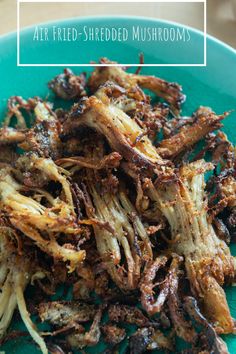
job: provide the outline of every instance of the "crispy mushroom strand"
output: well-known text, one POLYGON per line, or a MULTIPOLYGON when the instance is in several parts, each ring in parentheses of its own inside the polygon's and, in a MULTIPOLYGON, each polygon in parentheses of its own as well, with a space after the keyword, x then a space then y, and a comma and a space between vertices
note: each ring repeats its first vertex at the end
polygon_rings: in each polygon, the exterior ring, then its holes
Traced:
POLYGON ((92 320, 96 312, 96 307, 93 305, 88 305, 77 302, 54 301, 52 302, 44 303, 40 303, 38 310, 40 318, 42 322, 48 321, 57 328, 66 328, 66 329, 75 327, 77 323, 85 323, 92 320))
POLYGON ((69 69, 64 69, 64 73, 61 74, 57 76, 52 80, 49 82, 48 86, 55 94, 57 96, 65 100, 77 99, 82 97, 86 95, 85 87, 86 83, 85 80, 85 76, 83 73, 80 75, 76 75, 69 69))
POLYGON ((189 322, 187 322, 184 316, 179 299, 178 294, 179 275, 178 275, 180 264, 184 261, 182 257, 172 254, 173 258, 170 265, 166 278, 158 282, 154 283, 154 279, 156 278, 156 274, 161 267, 165 266, 168 260, 167 256, 160 256, 146 269, 140 286, 141 294, 141 301, 142 305, 149 314, 153 315, 161 311, 166 301, 167 301, 171 318, 177 335, 188 342, 192 342, 196 339, 196 334, 193 328, 189 322), (154 289, 159 286, 160 290, 156 301, 154 298, 154 289))
POLYGON ((38 102, 35 106, 34 110, 35 120, 33 126, 29 129, 25 131, 25 137, 19 145, 19 147, 25 151, 34 152, 38 154, 43 157, 55 159, 59 157, 61 152, 61 141, 59 137, 61 131, 61 127, 60 123, 55 114, 52 110, 49 103, 43 102, 38 102))
MULTIPOLYGON (((11 238, 13 231, 10 227, 0 226, 0 249, 1 253, 0 258, 0 287, 1 291, 0 298, 0 338, 3 337, 10 323, 15 309, 18 308, 22 319, 30 334, 34 340, 39 346, 43 354, 47 354, 48 352, 46 345, 43 339, 32 322, 26 307, 24 296, 24 292, 28 283, 29 283, 33 274, 38 272, 33 260, 31 256, 30 258, 26 253, 19 255, 16 247, 15 247, 11 238)), ((37 277, 37 274, 34 276, 37 277)))
POLYGON ((43 322, 47 321, 53 325, 57 329, 52 332, 47 333, 48 335, 53 336, 60 334, 66 335, 66 339, 69 344, 74 348, 80 349, 88 345, 93 346, 97 344, 99 340, 101 334, 100 327, 100 323, 102 315, 102 307, 97 308, 96 306, 92 305, 88 305, 80 303, 74 302, 65 302, 53 301, 55 302, 43 303, 39 304, 39 316, 43 322), (89 331, 86 332, 82 324, 87 323, 92 320, 93 321, 89 331), (69 334, 69 332, 73 332, 69 334))
POLYGON ((108 272, 114 281, 121 289, 128 290, 137 288, 140 277, 141 266, 152 259, 152 250, 150 240, 144 227, 133 206, 129 200, 124 190, 120 189, 117 194, 103 193, 91 183, 89 179, 87 188, 92 200, 92 204, 90 208, 87 207, 87 216, 98 221, 93 223, 93 227, 98 251, 105 265, 108 272), (125 261, 122 265, 122 253, 124 254, 125 261), (105 224, 108 223, 109 228, 105 224), (127 269, 125 265, 127 263, 127 269))
POLYGON ((57 165, 63 166, 63 168, 68 168, 76 166, 88 168, 90 168, 94 170, 100 170, 106 168, 117 168, 119 165, 122 158, 120 154, 115 152, 112 153, 102 158, 103 159, 87 158, 82 156, 78 156, 67 158, 63 158, 56 161, 57 165))
POLYGON ((11 144, 21 143, 25 139, 25 135, 23 131, 20 131, 16 129, 9 127, 5 127, 0 129, 0 145, 11 144))
POLYGON ((108 310, 108 314, 109 318, 112 322, 119 323, 123 323, 134 324, 139 327, 144 327, 153 325, 155 322, 150 321, 150 319, 144 315, 142 311, 138 308, 126 305, 111 305, 108 310))
POLYGON ((122 111, 113 105, 107 105, 103 103, 95 97, 93 95, 80 104, 73 107, 68 119, 67 120, 64 125, 64 134, 70 134, 75 129, 85 126, 89 127, 104 135, 113 149, 118 152, 129 161, 146 168, 153 168, 159 164, 164 164, 164 161, 159 157, 155 148, 147 136, 143 136, 143 131, 138 124, 122 111), (137 138, 141 136, 142 136, 138 141, 137 138))
POLYGON ((169 108, 165 104, 161 103, 153 105, 150 103, 150 99, 146 95, 144 101, 138 101, 134 98, 128 97, 126 90, 113 82, 108 81, 103 85, 95 92, 95 96, 99 99, 105 104, 109 104, 121 110, 127 114, 137 122, 145 131, 144 133, 137 138, 137 140, 141 140, 142 137, 146 135, 153 141, 155 140, 157 134, 167 123, 167 118, 169 114, 169 108))
MULTIPOLYGON (((97 67, 92 74, 89 80, 89 86, 93 94, 99 87, 101 85, 108 81, 112 81, 116 83, 127 90, 128 96, 136 99, 141 100, 145 99, 145 94, 142 92, 140 92, 140 88, 148 89, 154 93, 168 102, 171 106, 171 108, 176 115, 178 115, 180 110, 181 104, 185 101, 185 97, 182 93, 182 88, 178 84, 174 83, 168 82, 157 77, 132 74, 128 73, 121 67, 115 66, 109 67, 104 65, 103 67, 97 67)), ((102 64, 114 63, 104 58, 101 61, 102 64)))
POLYGON ((230 113, 225 113, 222 115, 217 115, 209 109, 202 106, 195 114, 193 124, 189 125, 184 125, 179 131, 179 132, 172 136, 168 139, 163 140, 160 144, 160 146, 157 150, 162 157, 171 159, 175 157, 182 152, 190 148, 209 133, 221 127, 222 126, 221 121, 230 113))
POLYGON ((126 333, 125 329, 124 329, 112 324, 107 324, 102 327, 102 331, 104 335, 104 341, 110 344, 115 345, 119 343, 126 337, 126 333))
POLYGON ((161 290, 157 300, 154 300, 154 293, 153 289, 155 286, 153 282, 156 276, 156 272, 167 263, 168 258, 164 256, 160 256, 155 259, 155 260, 145 271, 141 284, 140 288, 141 292, 141 299, 142 305, 149 314, 154 314, 160 311, 165 301, 168 294, 169 285, 165 286, 166 281, 163 282, 162 285, 164 284, 164 288, 162 289, 161 290))
MULTIPOLYGON (((97 247, 100 256, 113 280, 118 284, 120 288, 128 290, 137 288, 138 280, 139 282, 141 268, 144 264, 152 259, 152 246, 145 228, 136 211, 128 197, 125 188, 120 186, 118 189, 108 190, 101 183, 101 178, 100 173, 107 174, 104 170, 100 172, 87 167, 82 187, 83 191, 81 189, 82 198, 84 202, 88 220, 81 220, 79 223, 92 224, 95 235, 97 247)), ((87 158, 94 160, 100 159, 104 162, 104 148, 102 140, 98 145, 87 151, 87 158)), ((106 167, 110 167, 110 163, 106 167)))
POLYGON ((141 293, 141 301, 142 305, 145 309, 150 315, 160 312, 165 302, 168 297, 174 282, 177 275, 179 263, 183 260, 178 256, 173 254, 173 259, 169 270, 166 278, 162 281, 160 281, 160 290, 157 300, 154 299, 154 292, 153 290, 158 284, 153 283, 156 277, 156 274, 160 268, 164 267, 168 261, 168 257, 162 256, 157 257, 153 263, 148 266, 144 272, 140 287, 141 293))
POLYGON ((211 224, 209 224, 207 216, 207 205, 204 190, 204 172, 213 166, 202 161, 196 161, 196 162, 182 168, 180 172, 180 177, 178 181, 170 185, 160 185, 156 188, 150 180, 146 182, 146 186, 149 197, 158 204, 159 208, 163 213, 169 222, 173 241, 172 248, 174 252, 185 257, 185 265, 189 281, 193 292, 200 300, 204 309, 204 313, 213 323, 218 333, 232 333, 234 330, 234 322, 230 314, 224 291, 221 286, 224 284, 225 280, 233 280, 235 273, 235 267, 234 260, 227 245, 217 237, 211 224))
POLYGON ((226 207, 226 206, 233 210, 234 209, 236 209, 236 174, 235 169, 233 166, 232 168, 224 170, 220 173, 220 175, 214 178, 214 185, 216 188, 216 194, 212 197, 216 197, 212 199, 220 199, 215 204, 213 208, 213 215, 215 214, 216 215, 226 207))
POLYGON ((36 105, 39 101, 41 101, 38 97, 27 99, 29 100, 25 100, 20 96, 13 96, 8 99, 8 110, 4 123, 5 126, 9 126, 14 118, 16 118, 17 122, 17 128, 21 129, 25 129, 27 126, 25 118, 23 114, 23 112, 25 112, 29 115, 31 115, 36 105))
POLYGON ((62 233, 77 235, 81 232, 74 213, 72 197, 69 185, 65 177, 58 170, 56 166, 52 161, 33 156, 29 161, 31 167, 44 173, 48 179, 61 183, 65 196, 66 202, 58 198, 54 198, 50 193, 45 190, 36 188, 31 190, 32 196, 28 196, 23 193, 28 189, 16 181, 9 170, 2 170, 0 178, 1 209, 8 213, 10 221, 17 229, 21 231, 30 238, 35 241, 36 245, 44 251, 57 259, 70 262, 72 271, 75 265, 84 259, 85 252, 76 250, 73 246, 67 247, 68 245, 61 246, 57 241, 57 237, 62 233), (46 199, 48 206, 43 204, 43 199, 46 199), (45 233, 47 236, 45 239, 45 233))
POLYGON ((94 315, 93 321, 90 328, 87 332, 81 333, 81 331, 78 331, 68 335, 66 339, 67 341, 73 349, 80 349, 87 346, 93 346, 97 344, 99 342, 101 334, 100 324, 102 316, 102 306, 100 306, 96 312, 95 317, 94 315))
MULTIPOLYGON (((192 319, 193 320, 202 327, 202 331, 200 333, 198 343, 196 352, 200 351, 204 344, 206 350, 212 353, 219 354, 229 354, 227 347, 223 340, 217 335, 214 329, 211 325, 201 313, 199 307, 198 309, 197 300, 192 297, 189 296, 184 298, 184 307, 192 319), (206 342, 202 345, 201 346, 202 343, 200 342, 206 342)), ((193 347, 192 352, 195 352, 193 347)))
POLYGON ((220 170, 218 174, 216 174, 208 181, 207 185, 210 196, 209 205, 210 211, 210 215, 217 233, 218 233, 219 237, 224 239, 228 242, 235 237, 236 225, 236 157, 235 155, 236 151, 233 145, 228 140, 226 135, 222 132, 218 132, 218 134, 209 138, 209 141, 205 149, 207 151, 212 151, 212 158, 217 169, 220 170))

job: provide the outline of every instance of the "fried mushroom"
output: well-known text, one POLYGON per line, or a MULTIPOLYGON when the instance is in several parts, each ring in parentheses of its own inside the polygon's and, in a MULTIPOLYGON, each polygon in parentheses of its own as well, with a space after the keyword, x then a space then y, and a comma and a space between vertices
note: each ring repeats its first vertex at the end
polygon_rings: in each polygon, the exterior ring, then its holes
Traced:
POLYGON ((55 78, 48 83, 48 87, 55 93, 55 95, 65 100, 79 99, 80 98, 86 95, 85 86, 86 82, 85 81, 85 74, 83 73, 79 75, 75 75, 71 70, 67 68, 68 69, 64 69, 64 72, 55 77, 55 78))

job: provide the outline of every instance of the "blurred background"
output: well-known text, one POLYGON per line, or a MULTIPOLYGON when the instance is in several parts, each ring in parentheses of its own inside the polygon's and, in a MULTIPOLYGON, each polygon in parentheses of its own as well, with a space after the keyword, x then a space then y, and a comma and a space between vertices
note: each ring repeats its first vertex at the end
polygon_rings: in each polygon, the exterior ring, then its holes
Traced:
MULTIPOLYGON (((145 7, 137 3, 70 3, 69 1, 65 3, 21 3, 21 27, 23 27, 38 23, 57 19, 81 16, 108 15, 139 15, 171 20, 185 24, 198 29, 203 30, 203 4, 199 3, 180 3, 176 4, 172 3, 145 3, 145 7)), ((236 0, 207 0, 207 32, 212 35, 220 39, 236 49, 236 0)), ((0 0, 0 35, 16 30, 16 0, 0 0)))

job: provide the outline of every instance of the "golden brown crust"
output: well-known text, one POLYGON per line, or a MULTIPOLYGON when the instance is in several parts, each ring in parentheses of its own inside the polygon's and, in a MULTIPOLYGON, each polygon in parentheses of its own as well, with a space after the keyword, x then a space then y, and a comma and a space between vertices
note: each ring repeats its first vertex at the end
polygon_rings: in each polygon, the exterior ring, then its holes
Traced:
MULTIPOLYGON (((176 115, 178 115, 180 111, 181 105, 185 100, 185 97, 182 93, 182 88, 178 84, 169 82, 166 81, 157 77, 132 74, 126 73, 123 68, 114 66, 110 67, 103 66, 95 69, 89 80, 89 87, 93 93, 102 85, 108 81, 112 81, 116 83, 120 86, 126 89, 129 97, 132 97, 139 101, 145 99, 145 94, 140 91, 138 87, 148 89, 157 95, 165 100, 170 104, 171 108, 176 115)), ((102 59, 102 64, 111 63, 115 64, 106 59, 102 59)))
POLYGON ((64 130, 64 134, 68 134, 75 129, 85 126, 89 127, 104 135, 113 149, 117 151, 129 161, 147 168, 150 167, 154 168, 156 164, 162 163, 162 159, 159 158, 155 148, 147 136, 143 136, 138 142, 136 140, 143 132, 136 122, 123 112, 114 106, 110 105, 106 105, 92 95, 90 98, 85 101, 83 108, 78 106, 74 106, 70 115, 63 128, 64 130))
POLYGON ((201 108, 196 113, 194 121, 192 125, 187 125, 182 127, 179 132, 169 138, 162 141, 159 146, 157 150, 160 155, 164 158, 168 158, 170 159, 175 157, 183 151, 189 149, 208 134, 213 131, 221 127, 221 122, 228 114, 226 113, 219 116, 210 110, 201 108))

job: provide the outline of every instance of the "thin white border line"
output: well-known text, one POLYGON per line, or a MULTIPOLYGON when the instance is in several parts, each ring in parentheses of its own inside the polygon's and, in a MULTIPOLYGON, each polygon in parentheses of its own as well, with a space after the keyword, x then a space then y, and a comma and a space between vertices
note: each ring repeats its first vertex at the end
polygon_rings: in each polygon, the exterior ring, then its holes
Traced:
POLYGON ((17 0, 17 66, 20 66, 20 22, 19 24, 20 20, 20 2, 21 1, 17 0))
MULTIPOLYGON (((63 0, 19 0, 20 3, 61 3, 66 2, 68 3, 85 2, 84 0, 67 0, 69 1, 63 0)), ((155 2, 162 3, 166 2, 168 3, 173 2, 179 3, 183 2, 183 3, 187 2, 191 3, 195 2, 198 3, 202 3, 206 0, 147 0, 147 2, 155 2)), ((128 2, 126 3, 133 2, 145 2, 142 0, 86 0, 86 2, 110 2, 118 3, 123 2, 128 2)))
MULTIPOLYGON (((133 67, 138 65, 141 67, 207 67, 207 47, 206 49, 207 37, 207 11, 206 0, 164 0, 166 1, 160 0, 153 0, 153 2, 157 2, 161 3, 166 2, 179 2, 177 3, 186 2, 204 3, 204 63, 196 64, 137 64, 104 64, 63 64, 65 63, 59 64, 21 64, 20 61, 20 3, 39 3, 54 2, 52 3, 61 2, 70 2, 75 3, 84 2, 84 0, 71 0, 67 1, 63 0, 17 0, 17 67, 63 67, 67 66, 72 67, 97 67, 108 66, 133 67)), ((104 2, 117 2, 115 1, 108 0, 104 2)), ((93 2, 93 0, 86 0, 89 2, 93 2)), ((102 0, 96 2, 103 2, 102 0)), ((143 0, 139 1, 143 3, 143 0)), ((128 0, 124 2, 129 2, 128 0)))
POLYGON ((122 66, 129 67, 134 67, 138 66, 147 67, 174 67, 172 66, 185 67, 189 66, 196 67, 194 66, 203 67, 207 66, 204 63, 200 64, 137 64, 121 64, 118 63, 114 64, 20 64, 17 66, 22 67, 63 67, 67 66, 74 67, 92 67, 109 67, 107 66, 114 67, 119 67, 117 66, 124 67, 122 66))
POLYGON ((204 0, 204 65, 207 66, 207 11, 206 0, 204 0))

